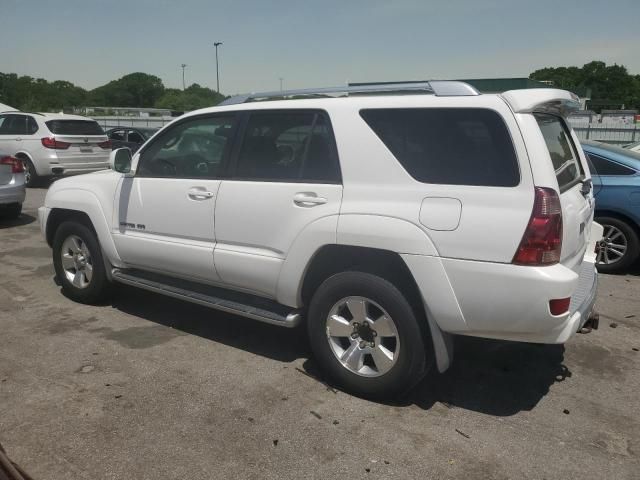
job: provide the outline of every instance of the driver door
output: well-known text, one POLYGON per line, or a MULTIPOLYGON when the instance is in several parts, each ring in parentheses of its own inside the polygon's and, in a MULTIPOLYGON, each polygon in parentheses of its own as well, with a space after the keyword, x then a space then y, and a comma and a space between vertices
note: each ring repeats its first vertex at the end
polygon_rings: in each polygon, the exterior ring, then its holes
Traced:
POLYGON ((121 258, 129 267, 158 272, 199 281, 218 282, 219 278, 214 267, 213 254, 215 244, 214 215, 216 199, 235 129, 235 114, 195 116, 178 122, 159 135, 139 153, 135 176, 122 178, 115 198, 114 240, 121 258))

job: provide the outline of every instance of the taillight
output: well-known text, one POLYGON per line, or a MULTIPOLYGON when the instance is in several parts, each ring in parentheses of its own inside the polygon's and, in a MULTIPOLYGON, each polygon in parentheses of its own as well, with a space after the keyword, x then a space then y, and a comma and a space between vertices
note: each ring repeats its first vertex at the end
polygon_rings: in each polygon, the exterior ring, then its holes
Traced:
POLYGON ((111 140, 106 140, 106 141, 98 143, 98 146, 103 149, 111 149, 112 147, 111 140))
POLYGON ((536 266, 549 265, 559 263, 562 243, 562 213, 560 200, 556 191, 550 188, 536 187, 533 212, 518 249, 513 259, 513 263, 523 265, 536 266))
POLYGON ((8 156, 0 158, 0 165, 11 165, 11 173, 15 174, 24 172, 24 165, 22 161, 14 157, 8 156))
POLYGON ((67 149, 70 147, 71 143, 63 142, 56 139, 52 137, 45 137, 41 139, 41 141, 42 145, 47 148, 54 149, 67 149))

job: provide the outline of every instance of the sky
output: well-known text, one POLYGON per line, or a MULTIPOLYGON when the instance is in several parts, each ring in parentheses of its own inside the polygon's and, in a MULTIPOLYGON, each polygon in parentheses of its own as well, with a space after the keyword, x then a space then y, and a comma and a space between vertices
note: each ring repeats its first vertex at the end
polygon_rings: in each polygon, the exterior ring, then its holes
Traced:
POLYGON ((89 90, 137 70, 160 77, 167 87, 182 87, 182 63, 186 64, 186 82, 216 88, 215 41, 224 42, 219 48, 220 90, 226 94, 279 89, 282 77, 285 89, 342 85, 346 82, 512 77, 526 77, 534 70, 548 66, 580 66, 594 59, 625 65, 631 73, 640 74, 640 0, 263 0, 57 0, 0 0, 0 72, 40 77, 50 80, 68 80, 89 90))

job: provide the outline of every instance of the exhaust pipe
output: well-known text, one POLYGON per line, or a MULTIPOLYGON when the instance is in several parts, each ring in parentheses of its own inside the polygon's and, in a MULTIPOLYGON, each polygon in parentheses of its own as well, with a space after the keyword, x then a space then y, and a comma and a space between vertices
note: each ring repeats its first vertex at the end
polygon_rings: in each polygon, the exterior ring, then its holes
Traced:
POLYGON ((599 326, 599 314, 593 310, 587 320, 579 330, 579 333, 585 334, 589 333, 593 330, 597 330, 599 326))

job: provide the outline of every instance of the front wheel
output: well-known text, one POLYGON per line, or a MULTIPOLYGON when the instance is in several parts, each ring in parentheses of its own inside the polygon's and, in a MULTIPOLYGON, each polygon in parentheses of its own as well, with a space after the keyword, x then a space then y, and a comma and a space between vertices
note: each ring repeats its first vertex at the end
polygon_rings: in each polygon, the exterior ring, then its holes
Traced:
POLYGON ((310 304, 308 318, 308 333, 312 349, 320 367, 332 381, 346 391, 368 398, 394 397, 407 391, 421 379, 432 362, 433 355, 427 351, 428 339, 414 311, 404 296, 392 283, 378 276, 362 272, 344 272, 332 276, 323 282, 314 295, 310 304))
POLYGON ((111 290, 111 284, 106 275, 106 268, 98 241, 94 233, 85 225, 75 222, 63 222, 55 233, 53 243, 53 261, 56 274, 64 292, 68 297, 77 302, 90 304, 102 302, 107 298, 111 290))
POLYGON ((596 248, 597 255, 596 260, 596 264, 599 271, 605 273, 618 273, 623 271, 630 267, 637 259, 640 252, 640 243, 637 232, 627 223, 617 218, 609 217, 599 217, 594 220, 603 226, 603 238, 597 243, 596 248))

